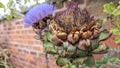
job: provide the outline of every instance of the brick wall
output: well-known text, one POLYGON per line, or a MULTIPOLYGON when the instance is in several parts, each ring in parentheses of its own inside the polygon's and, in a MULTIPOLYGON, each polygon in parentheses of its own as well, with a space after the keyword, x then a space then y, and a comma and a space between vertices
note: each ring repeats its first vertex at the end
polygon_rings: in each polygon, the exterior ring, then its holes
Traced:
MULTIPOLYGON (((47 64, 46 66, 46 60, 45 53, 43 51, 42 42, 40 40, 36 40, 34 37, 37 35, 33 32, 32 27, 25 27, 23 24, 23 20, 21 19, 14 19, 10 22, 6 21, 1 22, 0 25, 0 44, 1 44, 8 47, 11 51, 12 52, 12 56, 11 58, 13 62, 13 63, 16 67, 17 68, 46 68, 47 64)), ((113 35, 110 39, 106 40, 105 44, 110 45, 110 47, 120 48, 114 43, 114 37, 113 35)), ((55 59, 51 56, 49 54, 49 61, 48 66, 49 64, 50 68, 57 68, 57 65, 55 63, 55 59)), ((88 2, 82 2, 81 5, 83 7, 85 7, 87 3, 88 2)), ((98 58, 95 59, 98 59, 103 56, 101 55, 94 55, 98 58)), ((90 8, 94 8, 92 5, 90 8)), ((87 0, 82 0, 85 1, 87 0)), ((94 13, 93 11, 92 13, 94 13)), ((89 10, 89 7, 88 8, 89 10)))
MULTIPOLYGON (((39 40, 37 40, 33 37, 35 37, 35 33, 33 32, 32 27, 24 27, 23 24, 22 19, 14 19, 11 23, 6 21, 5 22, 1 22, 0 27, 0 44, 5 45, 10 48, 10 49, 12 53, 12 58, 11 56, 13 63, 14 65, 15 63, 16 68, 46 68, 46 64, 45 53, 43 51, 42 42, 39 40)), ((53 57, 48 57, 50 58, 49 60, 49 64, 50 68, 56 68, 55 62, 53 57)))

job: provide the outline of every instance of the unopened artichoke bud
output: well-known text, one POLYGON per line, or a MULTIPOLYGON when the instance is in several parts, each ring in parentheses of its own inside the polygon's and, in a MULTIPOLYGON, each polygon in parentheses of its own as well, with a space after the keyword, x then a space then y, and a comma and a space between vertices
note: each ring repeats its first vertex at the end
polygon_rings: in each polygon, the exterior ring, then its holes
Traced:
POLYGON ((72 44, 74 44, 79 41, 79 34, 75 33, 70 33, 67 38, 68 42, 72 44))
POLYGON ((63 40, 61 40, 55 35, 52 36, 52 41, 54 45, 59 46, 61 46, 63 42, 61 41, 63 40))
POLYGON ((57 35, 58 38, 64 41, 67 39, 67 33, 63 32, 59 32, 57 35))
POLYGON ((82 50, 86 50, 86 41, 84 40, 83 40, 79 41, 79 43, 78 48, 82 50))
POLYGON ((98 38, 100 33, 100 30, 96 29, 93 31, 93 35, 92 39, 98 38))

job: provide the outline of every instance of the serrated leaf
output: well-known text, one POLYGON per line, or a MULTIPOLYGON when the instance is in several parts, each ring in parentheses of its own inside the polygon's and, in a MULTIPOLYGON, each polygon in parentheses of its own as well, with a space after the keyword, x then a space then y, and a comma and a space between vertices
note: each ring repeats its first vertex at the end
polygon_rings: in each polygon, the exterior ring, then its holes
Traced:
POLYGON ((109 36, 109 32, 106 30, 104 30, 100 32, 99 39, 98 38, 99 41, 107 39, 109 36))
POLYGON ((115 39, 115 43, 119 44, 120 42, 120 36, 119 36, 115 39))
POLYGON ((7 7, 11 7, 13 5, 14 1, 13 0, 9 0, 8 4, 7 2, 7 7))
POLYGON ((77 58, 74 60, 72 61, 76 64, 83 64, 87 58, 88 57, 79 57, 81 58, 77 58))
POLYGON ((59 57, 56 61, 57 65, 61 67, 69 63, 69 60, 66 58, 59 57))
POLYGON ((88 56, 86 61, 85 62, 86 66, 92 67, 91 66, 95 65, 95 60, 93 56, 88 56))
POLYGON ((103 6, 104 10, 103 10, 105 13, 112 14, 115 8, 115 5, 111 2, 109 3, 108 3, 103 6))
POLYGON ((120 6, 118 6, 113 13, 115 16, 119 16, 120 14, 120 6))
POLYGON ((5 8, 5 5, 4 7, 3 3, 0 2, 0 8, 5 8))
POLYGON ((115 35, 120 35, 120 30, 116 27, 112 27, 111 29, 110 27, 110 32, 111 32, 115 35))

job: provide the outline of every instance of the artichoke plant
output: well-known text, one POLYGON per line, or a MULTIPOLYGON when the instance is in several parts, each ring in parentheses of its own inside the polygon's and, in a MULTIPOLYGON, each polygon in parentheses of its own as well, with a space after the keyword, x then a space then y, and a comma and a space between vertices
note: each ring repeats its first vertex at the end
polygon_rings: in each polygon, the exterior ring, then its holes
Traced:
POLYGON ((79 68, 79 66, 85 65, 90 67, 95 65, 95 60, 93 56, 93 54, 102 54, 107 53, 107 52, 109 48, 104 44, 100 44, 100 41, 102 41, 108 38, 109 36, 109 32, 105 29, 102 28, 102 23, 98 20, 97 20, 92 16, 90 15, 86 9, 82 10, 78 7, 78 4, 59 14, 54 17, 50 16, 46 17, 41 21, 37 23, 34 23, 33 26, 34 30, 38 36, 37 39, 39 39, 43 41, 43 45, 45 49, 47 52, 48 53, 52 55, 56 58, 56 64, 61 67, 70 68, 79 68))

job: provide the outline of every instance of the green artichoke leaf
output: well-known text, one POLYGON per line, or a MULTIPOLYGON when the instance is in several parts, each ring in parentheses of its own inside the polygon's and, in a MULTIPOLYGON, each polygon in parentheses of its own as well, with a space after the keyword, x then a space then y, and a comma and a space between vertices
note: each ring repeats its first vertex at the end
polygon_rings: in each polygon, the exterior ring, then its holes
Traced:
POLYGON ((76 64, 82 64, 86 61, 84 60, 87 60, 87 57, 79 57, 81 58, 76 58, 73 62, 76 64))
POLYGON ((51 35, 50 31, 45 31, 47 39, 50 41, 51 41, 52 37, 52 33, 51 35))
POLYGON ((56 61, 57 65, 61 67, 64 66, 69 63, 69 59, 67 58, 59 57, 56 61))
POLYGON ((94 39, 93 41, 92 39, 92 50, 96 49, 99 45, 99 43, 98 39, 94 39))
POLYGON ((85 62, 85 65, 89 67, 93 66, 94 64, 95 66, 95 60, 93 56, 93 55, 89 56, 88 56, 85 62))
POLYGON ((97 40, 101 41, 107 39, 109 36, 110 35, 108 31, 106 29, 102 31, 101 30, 99 37, 99 39, 97 40))
POLYGON ((57 51, 64 50, 64 47, 60 46, 55 46, 55 50, 57 51))
POLYGON ((79 68, 78 65, 74 65, 76 64, 72 65, 71 64, 70 68, 79 68))
POLYGON ((108 52, 109 47, 105 45, 99 45, 99 47, 91 52, 94 54, 104 54, 108 52))
POLYGON ((72 45, 69 45, 68 49, 67 50, 68 52, 74 54, 76 51, 76 47, 72 45))
POLYGON ((51 42, 43 41, 43 45, 48 52, 48 53, 53 54, 57 53, 55 49, 54 50, 54 46, 51 42))
POLYGON ((86 51, 82 51, 84 50, 77 49, 77 51, 75 55, 76 56, 83 57, 87 56, 88 52, 86 51))
POLYGON ((64 49, 67 49, 69 44, 68 42, 64 42, 63 45, 64 49))

